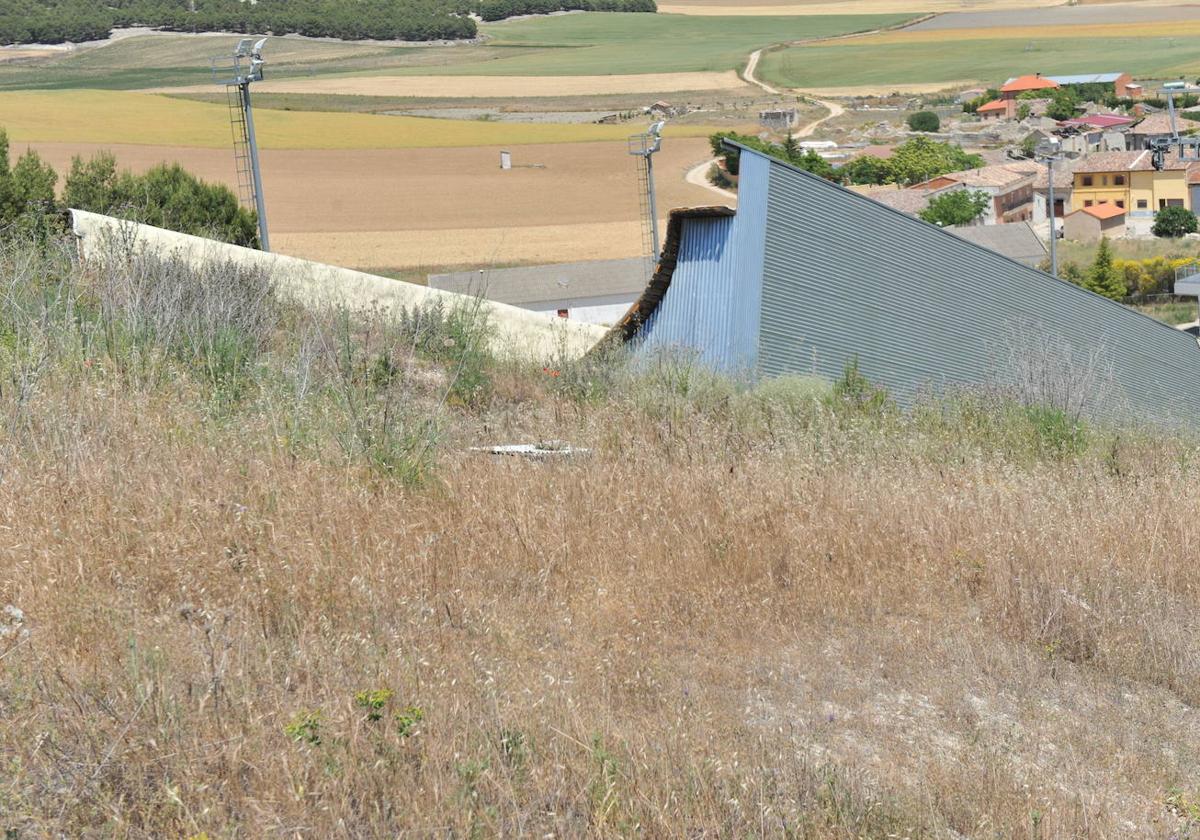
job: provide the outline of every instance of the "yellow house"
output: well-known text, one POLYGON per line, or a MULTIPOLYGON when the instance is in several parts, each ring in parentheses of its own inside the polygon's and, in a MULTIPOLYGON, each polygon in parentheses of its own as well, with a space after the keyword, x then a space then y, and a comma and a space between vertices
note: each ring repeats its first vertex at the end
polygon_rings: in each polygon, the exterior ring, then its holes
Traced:
POLYGON ((1109 202, 1124 210, 1130 218, 1151 217, 1160 209, 1169 206, 1183 206, 1194 210, 1189 197, 1188 168, 1197 165, 1174 157, 1168 157, 1162 170, 1154 169, 1151 151, 1106 152, 1088 156, 1075 168, 1071 204, 1071 210, 1075 211, 1109 202))

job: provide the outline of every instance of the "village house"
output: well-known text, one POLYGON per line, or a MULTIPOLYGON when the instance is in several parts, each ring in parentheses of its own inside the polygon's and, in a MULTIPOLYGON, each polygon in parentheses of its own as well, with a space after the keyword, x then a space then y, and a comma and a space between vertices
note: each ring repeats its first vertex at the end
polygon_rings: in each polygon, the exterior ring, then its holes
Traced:
POLYGON ((1000 88, 1000 97, 979 107, 976 112, 982 119, 994 119, 1003 118, 1012 119, 1016 117, 1019 109, 1018 97, 1022 94, 1031 91, 1056 89, 1060 86, 1038 74, 1011 79, 1000 88))
POLYGON ((1033 216, 1034 181, 1040 166, 1032 161, 1015 161, 1010 163, 989 165, 976 169, 950 173, 916 185, 911 189, 942 190, 956 184, 962 188, 986 193, 991 199, 981 218, 981 223, 987 225, 1001 224, 1030 220, 1033 216))
POLYGON ((1162 170, 1154 169, 1151 151, 1098 153, 1080 161, 1075 170, 1070 204, 1072 212, 1107 203, 1126 212, 1126 225, 1139 233, 1147 231, 1156 211, 1171 206, 1192 207, 1189 194, 1189 169, 1197 164, 1168 155, 1162 170))

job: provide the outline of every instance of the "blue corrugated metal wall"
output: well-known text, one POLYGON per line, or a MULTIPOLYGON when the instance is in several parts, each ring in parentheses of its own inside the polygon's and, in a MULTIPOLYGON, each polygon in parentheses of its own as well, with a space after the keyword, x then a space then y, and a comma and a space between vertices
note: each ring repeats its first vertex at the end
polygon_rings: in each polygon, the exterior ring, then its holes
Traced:
MULTIPOLYGON (((798 373, 838 378, 847 362, 857 357, 862 372, 907 404, 924 388, 1001 383, 1014 374, 1012 360, 1025 354, 1024 363, 1036 369, 1042 336, 1055 348, 1068 348, 1081 378, 1066 387, 1086 386, 1104 399, 1086 407, 1101 414, 1133 413, 1146 419, 1191 422, 1200 405, 1200 352, 1193 338, 1075 286, 1032 269, 819 178, 747 150, 742 152, 738 216, 733 220, 687 220, 675 276, 655 316, 642 331, 643 347, 689 347, 706 363, 723 370, 753 366, 759 375, 798 373)), ((1062 367, 1061 357, 1044 361, 1062 367)))
MULTIPOLYGON (((677 262, 668 293, 641 332, 641 350, 648 353, 690 353, 706 366, 736 375, 755 372, 757 365, 762 269, 764 252, 768 192, 764 187, 740 194, 737 216, 686 220, 677 262)), ((771 170, 766 158, 746 156, 739 177, 766 185, 771 170)))
MULTIPOLYGON (((772 160, 765 251, 759 369, 761 373, 815 372, 833 379, 856 357, 865 376, 886 386, 904 403, 924 388, 1002 382, 1013 376, 1012 357, 1036 367, 1043 347, 1032 335, 1049 336, 1053 345, 1070 348, 1079 377, 1091 371, 1094 389, 1106 404, 1088 407, 1105 414, 1132 412, 1143 417, 1166 421, 1188 420, 1200 406, 1200 351, 1192 337, 1066 282, 1027 267, 810 174, 772 160)), ((1063 366, 1052 353, 1044 364, 1063 366)), ((1046 370, 1046 377, 1061 376, 1062 371, 1046 370)))

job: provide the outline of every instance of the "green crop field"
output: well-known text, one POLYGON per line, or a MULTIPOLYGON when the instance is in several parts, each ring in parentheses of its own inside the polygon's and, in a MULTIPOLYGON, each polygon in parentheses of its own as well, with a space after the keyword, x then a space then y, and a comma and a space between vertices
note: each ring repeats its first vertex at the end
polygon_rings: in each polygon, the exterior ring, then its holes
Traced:
MULTIPOLYGON (((517 20, 486 26, 482 30, 493 39, 489 44, 501 55, 485 61, 472 60, 438 67, 438 74, 475 75, 576 75, 639 74, 740 69, 752 51, 774 44, 871 30, 901 23, 915 15, 879 15, 700 17, 677 15, 590 13, 517 20), (505 57, 502 50, 514 51, 505 57)), ((403 73, 422 73, 428 70, 404 69, 403 73)))
MULTIPOLYGON (((490 39, 486 45, 402 47, 278 38, 271 40, 266 51, 271 79, 305 78, 330 74, 495 75, 600 75, 733 70, 741 67, 752 50, 778 43, 871 30, 900 23, 911 15, 857 15, 769 17, 696 17, 677 15, 591 13, 533 18, 486 25, 481 29, 490 39)), ((154 34, 123 39, 106 46, 31 63, 0 65, 0 90, 93 88, 136 89, 204 84, 211 81, 209 58, 233 48, 233 37, 154 34)))
POLYGON ((872 43, 793 47, 765 54, 759 66, 759 76, 770 83, 786 87, 827 89, 853 86, 948 82, 976 80, 992 83, 1020 73, 1036 72, 1062 74, 1096 72, 1098 65, 1118 64, 1120 69, 1141 77, 1172 77, 1200 72, 1200 39, 1193 37, 1169 37, 1035 38, 1029 37, 954 41, 951 31, 944 43, 872 43))

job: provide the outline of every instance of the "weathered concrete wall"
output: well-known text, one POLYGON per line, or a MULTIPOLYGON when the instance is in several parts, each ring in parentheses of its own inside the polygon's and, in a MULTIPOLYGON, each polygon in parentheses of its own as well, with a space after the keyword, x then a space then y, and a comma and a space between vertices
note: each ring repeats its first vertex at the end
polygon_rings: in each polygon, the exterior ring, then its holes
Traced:
POLYGON ((493 328, 493 350, 499 355, 536 361, 577 357, 591 349, 606 331, 603 327, 562 319, 548 319, 543 315, 504 304, 482 300, 343 268, 321 264, 279 254, 271 254, 79 210, 72 210, 73 227, 84 259, 99 259, 112 250, 148 249, 195 264, 216 262, 268 269, 279 295, 309 308, 342 305, 362 311, 374 307, 384 310, 425 305, 439 299, 447 304, 470 303, 487 312, 493 328))

